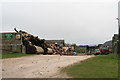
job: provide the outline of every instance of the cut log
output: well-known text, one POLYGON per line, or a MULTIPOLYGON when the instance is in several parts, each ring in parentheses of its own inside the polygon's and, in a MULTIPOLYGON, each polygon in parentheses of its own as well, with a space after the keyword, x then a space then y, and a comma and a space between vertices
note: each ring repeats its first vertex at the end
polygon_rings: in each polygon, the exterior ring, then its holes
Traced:
POLYGON ((36 50, 36 53, 39 54, 43 54, 44 52, 44 51, 42 47, 35 46, 36 50))

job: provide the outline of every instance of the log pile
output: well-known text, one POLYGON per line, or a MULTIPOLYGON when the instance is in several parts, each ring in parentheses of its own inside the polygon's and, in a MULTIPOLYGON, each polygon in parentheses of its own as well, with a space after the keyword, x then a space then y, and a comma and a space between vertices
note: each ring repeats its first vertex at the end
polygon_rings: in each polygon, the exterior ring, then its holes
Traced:
POLYGON ((73 49, 68 48, 70 47, 66 48, 60 47, 57 43, 53 44, 50 44, 50 45, 47 43, 46 43, 45 39, 41 39, 37 37, 39 36, 34 36, 30 34, 29 34, 26 32, 21 30, 19 31, 15 28, 13 29, 19 34, 21 34, 22 38, 22 42, 26 49, 26 54, 61 54, 59 55, 69 54, 73 53, 73 49))

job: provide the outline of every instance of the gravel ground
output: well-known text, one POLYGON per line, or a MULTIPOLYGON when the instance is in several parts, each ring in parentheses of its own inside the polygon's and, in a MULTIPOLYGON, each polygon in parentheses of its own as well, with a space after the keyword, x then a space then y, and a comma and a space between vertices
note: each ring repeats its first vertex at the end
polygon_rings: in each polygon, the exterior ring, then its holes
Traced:
POLYGON ((2 79, 2 59, 0 59, 0 80, 2 79))
POLYGON ((51 55, 34 55, 32 56, 28 56, 17 58, 12 58, 4 59, 0 60, 1 62, 2 60, 2 77, 5 78, 69 78, 66 74, 60 73, 60 69, 69 65, 82 61, 89 58, 94 57, 90 55, 76 56, 67 56, 51 55))

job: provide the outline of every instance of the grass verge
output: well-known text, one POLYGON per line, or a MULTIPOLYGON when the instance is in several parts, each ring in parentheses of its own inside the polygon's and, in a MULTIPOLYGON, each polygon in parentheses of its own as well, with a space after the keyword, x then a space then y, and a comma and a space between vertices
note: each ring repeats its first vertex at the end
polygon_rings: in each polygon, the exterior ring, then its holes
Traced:
POLYGON ((13 58, 25 56, 28 56, 30 54, 18 53, 2 53, 0 56, 0 58, 4 59, 5 58, 13 58))
POLYGON ((78 64, 72 65, 74 66, 67 67, 62 69, 62 73, 63 72, 67 73, 67 75, 72 77, 75 78, 118 78, 118 57, 113 54, 108 54, 110 55, 102 55, 91 58, 84 61, 78 64))

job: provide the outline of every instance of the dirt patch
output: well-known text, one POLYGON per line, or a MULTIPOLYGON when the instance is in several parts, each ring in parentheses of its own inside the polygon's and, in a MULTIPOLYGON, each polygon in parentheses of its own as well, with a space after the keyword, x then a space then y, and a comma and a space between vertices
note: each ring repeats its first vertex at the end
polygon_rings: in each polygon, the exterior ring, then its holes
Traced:
POLYGON ((90 55, 76 56, 67 56, 51 55, 36 55, 34 56, 28 56, 24 57, 16 58, 3 59, 2 62, 2 77, 5 78, 68 78, 68 76, 67 75, 63 73, 61 74, 60 72, 61 68, 62 68, 75 63, 81 61, 82 61, 89 58, 94 57, 90 55))
POLYGON ((2 65, 2 59, 0 59, 0 80, 2 79, 2 70, 3 72, 2 65))

